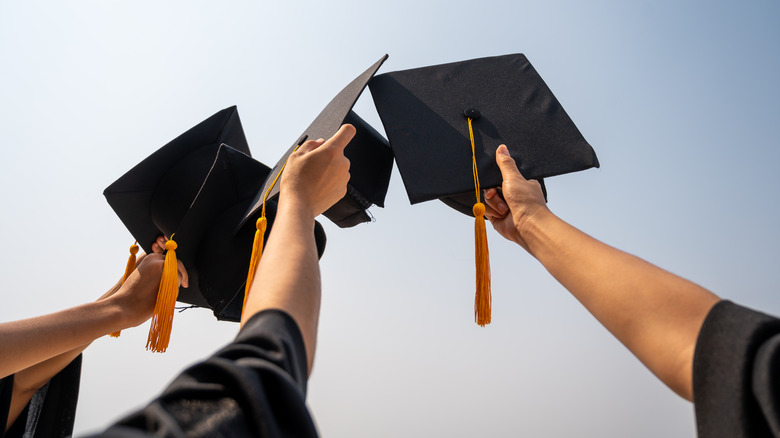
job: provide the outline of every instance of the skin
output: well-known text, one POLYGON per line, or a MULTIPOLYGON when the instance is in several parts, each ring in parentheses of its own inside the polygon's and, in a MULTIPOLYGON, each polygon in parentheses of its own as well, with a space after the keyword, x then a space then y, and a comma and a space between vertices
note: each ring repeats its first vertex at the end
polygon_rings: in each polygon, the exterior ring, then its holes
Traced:
POLYGON ((344 149, 355 134, 355 128, 350 125, 345 125, 329 140, 307 141, 291 155, 281 179, 279 202, 275 221, 253 280, 241 322, 241 327, 255 314, 266 309, 279 309, 285 311, 295 320, 303 335, 307 356, 309 373, 312 368, 316 344, 321 295, 320 273, 314 234, 314 219, 344 196, 349 178, 349 161, 344 155, 344 149))
MULTIPOLYGON (((264 278, 261 286, 257 280, 252 285, 241 325, 255 314, 266 309, 279 309, 285 311, 296 321, 303 335, 310 371, 313 363, 319 315, 321 290, 317 251, 314 236, 314 219, 344 196, 349 178, 349 161, 344 155, 343 150, 355 134, 355 128, 345 124, 330 140, 306 141, 290 158, 280 183, 280 198, 275 222, 254 278, 264 278)), ((143 323, 152 316, 164 261, 162 251, 167 238, 160 236, 153 244, 153 255, 140 256, 135 270, 124 283, 115 285, 96 301, 47 315, 0 324, 0 377, 15 374, 11 407, 6 430, 17 418, 36 391, 66 366, 96 338, 143 323)), ((179 261, 179 280, 182 286, 188 287, 188 277, 183 265, 179 261)))
POLYGON ((518 244, 533 256, 606 328, 667 386, 683 398, 693 401, 692 380, 693 354, 698 334, 708 312, 720 299, 706 289, 651 264, 639 258, 609 246, 589 236, 560 219, 548 209, 538 182, 524 178, 503 144, 497 149, 496 160, 504 177, 501 189, 486 189, 486 215, 497 232, 507 239, 518 244))
MULTIPOLYGON (((136 268, 124 283, 118 282, 96 301, 49 314, 0 324, 0 376, 5 377, 14 373, 14 384, 6 431, 12 425, 34 394, 74 359, 94 340, 105 335, 139 325, 151 317, 155 303, 164 260, 160 254, 143 255, 138 256, 136 268)), ((188 287, 187 271, 179 265, 179 278, 182 286, 188 287)))

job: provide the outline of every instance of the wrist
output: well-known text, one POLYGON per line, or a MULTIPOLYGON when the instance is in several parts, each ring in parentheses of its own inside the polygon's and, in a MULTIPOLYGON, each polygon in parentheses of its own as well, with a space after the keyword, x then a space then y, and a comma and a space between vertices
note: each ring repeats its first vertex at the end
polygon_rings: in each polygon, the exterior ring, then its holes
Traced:
POLYGON ((99 307, 96 311, 103 315, 106 321, 107 333, 112 333, 136 326, 144 321, 139 322, 133 317, 132 312, 128 311, 129 304, 124 302, 122 295, 112 295, 106 299, 96 302, 99 307))
POLYGON ((550 219, 555 217, 551 211, 544 205, 540 205, 533 208, 528 208, 523 215, 516 223, 516 229, 519 242, 517 242, 533 255, 538 243, 542 241, 545 232, 546 226, 550 219))
POLYGON ((310 203, 303 200, 299 197, 293 196, 287 196, 285 197, 280 197, 278 207, 277 217, 280 216, 304 219, 311 219, 312 224, 317 214, 313 209, 310 203))

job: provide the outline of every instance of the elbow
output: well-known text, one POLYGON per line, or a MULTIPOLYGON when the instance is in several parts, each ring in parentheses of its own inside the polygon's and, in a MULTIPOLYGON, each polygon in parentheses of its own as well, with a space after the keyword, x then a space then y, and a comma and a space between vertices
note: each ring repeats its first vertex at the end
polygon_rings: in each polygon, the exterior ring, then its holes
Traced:
POLYGON ((20 396, 29 399, 49 382, 50 379, 41 380, 39 379, 31 379, 17 378, 22 376, 17 375, 14 379, 13 392, 13 397, 17 397, 20 396))
POLYGON ((687 349, 679 354, 677 362, 674 367, 670 368, 666 377, 661 379, 668 387, 678 395, 689 402, 693 402, 693 351, 687 349))

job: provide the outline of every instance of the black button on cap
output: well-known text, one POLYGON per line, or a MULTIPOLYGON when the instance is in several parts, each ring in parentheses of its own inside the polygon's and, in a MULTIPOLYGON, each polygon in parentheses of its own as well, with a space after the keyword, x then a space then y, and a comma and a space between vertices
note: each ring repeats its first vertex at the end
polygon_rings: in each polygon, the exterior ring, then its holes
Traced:
POLYGON ((478 120, 481 116, 481 115, 480 111, 474 108, 467 108, 464 112, 465 116, 472 119, 473 120, 478 120))

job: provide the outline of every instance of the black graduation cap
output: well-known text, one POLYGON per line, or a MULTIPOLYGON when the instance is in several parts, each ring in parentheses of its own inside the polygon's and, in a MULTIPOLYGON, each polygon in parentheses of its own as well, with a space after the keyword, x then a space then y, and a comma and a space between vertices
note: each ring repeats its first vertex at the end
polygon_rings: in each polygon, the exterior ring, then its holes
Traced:
POLYGON ((484 188, 501 186, 501 172, 495 162, 495 151, 500 144, 505 143, 526 179, 539 179, 599 166, 596 155, 541 77, 523 54, 504 55, 381 74, 372 79, 369 88, 387 135, 411 203, 440 199, 455 209, 470 215, 476 199, 468 118, 467 114, 471 116, 479 181, 484 188))
POLYGON ((273 199, 279 192, 277 176, 281 172, 288 158, 304 140, 321 138, 327 139, 333 136, 344 123, 352 124, 356 129, 356 134, 346 148, 344 154, 350 161, 350 179, 345 196, 323 214, 341 228, 350 227, 372 220, 366 211, 372 204, 383 207, 392 169, 393 157, 387 140, 354 112, 352 108, 368 82, 389 56, 385 55, 340 91, 323 110, 277 163, 262 188, 256 195, 246 216, 245 222, 261 208, 264 198, 273 199))
MULTIPOLYGON (((270 173, 270 168, 251 158, 236 106, 220 111, 165 145, 133 168, 103 191, 109 203, 134 237, 147 253, 151 253, 153 243, 159 235, 173 236, 178 245, 177 256, 186 266, 190 278, 189 287, 180 289, 177 301, 213 309, 215 317, 221 320, 240 321, 244 292, 255 230, 254 223, 259 213, 243 227, 237 228, 254 196, 270 173)), ((326 238, 321 225, 316 223, 315 236, 320 257, 324 249, 326 238)), ((276 213, 276 202, 268 203, 266 212, 270 228, 276 213)))
POLYGON ((410 200, 412 204, 438 198, 458 211, 475 217, 475 252, 477 271, 477 291, 475 301, 475 319, 481 326, 491 322, 490 268, 480 189, 500 186, 503 178, 495 161, 496 148, 505 143, 525 178, 539 179, 599 166, 596 155, 542 79, 523 54, 484 58, 383 74, 373 78, 368 85, 386 132, 410 200))

